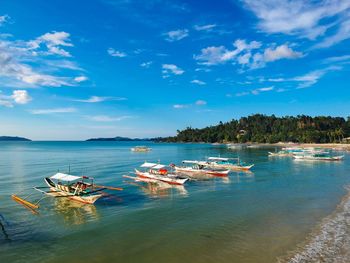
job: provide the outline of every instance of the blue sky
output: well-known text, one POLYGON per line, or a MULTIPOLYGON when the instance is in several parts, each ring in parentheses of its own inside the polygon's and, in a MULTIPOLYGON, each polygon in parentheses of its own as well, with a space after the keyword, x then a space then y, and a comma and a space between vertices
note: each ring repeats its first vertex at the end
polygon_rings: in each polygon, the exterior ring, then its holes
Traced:
POLYGON ((23 136, 38 140, 69 140, 116 136, 145 137, 175 135, 177 130, 187 126, 201 127, 255 113, 274 114, 279 116, 300 114, 317 115, 349 116, 350 91, 349 87, 350 49, 350 1, 327 1, 245 0, 239 1, 227 0, 217 1, 125 0, 57 1, 33 0, 29 1, 3 0, 0 6, 0 134, 23 136))

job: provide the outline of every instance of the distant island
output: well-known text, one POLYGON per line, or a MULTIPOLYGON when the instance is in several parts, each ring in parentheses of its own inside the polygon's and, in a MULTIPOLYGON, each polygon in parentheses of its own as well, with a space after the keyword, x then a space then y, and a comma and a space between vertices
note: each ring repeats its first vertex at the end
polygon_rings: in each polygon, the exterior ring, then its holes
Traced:
POLYGON ((142 138, 132 138, 124 137, 116 136, 118 137, 108 138, 92 138, 85 141, 154 141, 155 139, 146 138, 140 139, 142 138))
POLYGON ((23 137, 11 136, 0 136, 0 141, 30 141, 32 140, 23 137))
POLYGON ((279 117, 273 115, 269 116, 260 114, 256 114, 247 117, 243 117, 238 120, 234 119, 226 123, 221 122, 216 125, 198 129, 198 128, 187 127, 186 129, 177 131, 177 135, 172 137, 160 138, 159 141, 166 142, 192 142, 223 143, 227 142, 240 143, 273 143, 284 142, 307 143, 350 143, 350 116, 346 120, 342 117, 319 116, 313 117, 304 115, 279 117))

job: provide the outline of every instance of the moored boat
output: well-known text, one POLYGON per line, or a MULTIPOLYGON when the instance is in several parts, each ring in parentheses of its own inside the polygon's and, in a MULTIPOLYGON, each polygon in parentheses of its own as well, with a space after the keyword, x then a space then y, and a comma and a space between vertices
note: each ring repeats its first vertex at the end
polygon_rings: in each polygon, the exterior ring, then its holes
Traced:
POLYGON ((137 169, 135 169, 135 173, 138 177, 143 178, 145 178, 159 181, 170 184, 177 185, 182 185, 190 179, 186 178, 182 178, 175 174, 169 172, 165 165, 145 162, 145 163, 140 166, 140 167, 144 169, 146 171, 141 171, 137 169))
POLYGON ((132 148, 131 147, 131 151, 136 152, 148 152, 152 150, 152 148, 145 146, 136 146, 132 148))
POLYGON ((192 166, 177 166, 175 165, 173 166, 176 172, 193 175, 194 174, 204 174, 221 177, 228 176, 230 170, 229 170, 210 168, 205 165, 201 164, 201 162, 199 161, 190 161, 186 160, 182 163, 192 164, 192 166))
POLYGON ((333 156, 328 152, 319 152, 313 153, 303 152, 305 153, 298 154, 294 154, 293 157, 298 160, 306 160, 325 161, 339 161, 343 159, 344 157, 344 155, 333 156))
POLYGON ((214 157, 209 157, 206 162, 204 161, 199 163, 208 167, 215 168, 220 168, 234 170, 238 170, 247 171, 251 169, 254 165, 255 164, 247 164, 243 162, 238 158, 232 158, 214 157))

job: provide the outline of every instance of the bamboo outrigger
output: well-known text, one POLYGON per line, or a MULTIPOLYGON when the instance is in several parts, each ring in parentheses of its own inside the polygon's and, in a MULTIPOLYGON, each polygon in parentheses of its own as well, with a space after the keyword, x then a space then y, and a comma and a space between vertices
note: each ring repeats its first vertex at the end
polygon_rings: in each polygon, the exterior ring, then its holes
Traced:
POLYGON ((45 187, 33 187, 32 189, 39 192, 43 194, 44 196, 34 201, 29 201, 28 198, 34 194, 32 193, 23 198, 18 195, 14 194, 11 196, 13 200, 23 205, 28 208, 34 212, 40 207, 39 204, 42 200, 49 196, 57 198, 58 197, 65 197, 70 199, 76 201, 87 204, 93 204, 100 198, 104 195, 102 191, 107 189, 120 191, 124 189, 121 188, 99 185, 94 184, 94 180, 92 177, 82 176, 78 176, 67 174, 61 173, 57 173, 50 177, 43 178, 47 186, 45 187))

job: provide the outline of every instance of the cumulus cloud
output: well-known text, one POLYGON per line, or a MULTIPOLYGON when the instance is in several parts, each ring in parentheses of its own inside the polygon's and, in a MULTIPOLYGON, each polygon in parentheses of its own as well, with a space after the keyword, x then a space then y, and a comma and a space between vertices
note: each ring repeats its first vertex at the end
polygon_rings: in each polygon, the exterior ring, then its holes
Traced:
POLYGON ((201 50, 201 54, 194 56, 194 59, 198 61, 199 64, 208 65, 213 65, 222 64, 235 59, 237 55, 244 51, 250 52, 251 50, 261 48, 261 43, 257 41, 252 41, 248 43, 244 40, 238 39, 232 45, 236 48, 232 50, 227 49, 223 46, 219 46, 217 47, 213 46, 205 48, 201 50))
POLYGON ((195 79, 190 82, 193 84, 202 85, 206 85, 206 82, 196 79, 195 79))
POLYGON ((299 58, 303 55, 301 54, 303 53, 292 50, 289 46, 285 44, 283 45, 278 46, 275 48, 269 48, 265 49, 264 54, 264 58, 266 62, 277 61, 275 60, 286 59, 290 59, 299 58))
POLYGON ((185 38, 189 35, 189 31, 186 29, 177 29, 179 30, 170 31, 163 34, 165 36, 165 40, 169 41, 170 42, 178 41, 185 38))
POLYGON ((163 78, 167 78, 168 77, 172 74, 173 75, 182 75, 185 71, 174 64, 163 64, 162 67, 163 78))
POLYGON ((113 48, 109 48, 107 51, 107 53, 111 56, 116 57, 120 57, 120 58, 128 56, 127 55, 127 54, 121 51, 116 50, 113 48))
POLYGON ((255 50, 260 50, 262 46, 262 43, 257 41, 246 42, 245 40, 238 39, 233 43, 234 49, 230 50, 223 46, 215 47, 208 47, 201 50, 201 54, 194 56, 194 59, 198 61, 199 64, 210 66, 214 65, 223 64, 227 62, 232 62, 239 65, 252 69, 260 68, 265 66, 267 62, 271 62, 282 59, 293 59, 302 57, 303 55, 301 52, 295 51, 290 47, 286 44, 281 45, 276 47, 269 47, 261 50, 260 52, 255 50))
POLYGON ((258 27, 262 30, 269 33, 281 33, 290 35, 294 35, 312 40, 325 36, 327 37, 314 47, 320 48, 329 47, 346 39, 350 38, 350 24, 349 20, 350 2, 341 0, 323 1, 312 1, 296 0, 292 1, 286 0, 275 0, 271 1, 265 0, 242 0, 247 8, 255 14, 259 20, 258 27))
POLYGON ((37 115, 57 114, 55 113, 72 113, 77 111, 76 109, 71 107, 66 107, 68 108, 59 108, 41 109, 36 109, 28 111, 32 114, 37 115))
POLYGON ((10 107, 14 107, 14 104, 25 104, 29 103, 32 99, 26 90, 14 90, 12 93, 12 95, 5 95, 1 93, 0 94, 0 104, 1 106, 10 107))
POLYGON ((32 100, 32 98, 31 98, 26 90, 14 90, 12 96, 11 96, 13 99, 15 103, 20 104, 26 104, 32 100))
POLYGON ((122 97, 107 97, 91 96, 90 98, 86 99, 75 99, 71 101, 73 101, 87 103, 97 103, 107 101, 120 101, 127 100, 126 98, 122 97))

